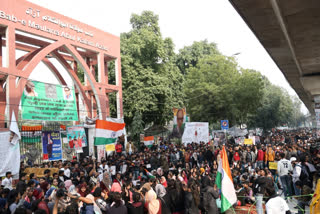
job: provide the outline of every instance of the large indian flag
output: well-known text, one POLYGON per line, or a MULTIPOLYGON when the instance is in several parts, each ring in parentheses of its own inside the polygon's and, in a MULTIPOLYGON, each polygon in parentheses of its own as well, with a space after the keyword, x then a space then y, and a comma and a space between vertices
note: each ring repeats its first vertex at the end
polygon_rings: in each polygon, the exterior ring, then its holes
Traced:
POLYGON ((115 142, 116 142, 118 137, 124 134, 125 123, 118 123, 107 121, 101 120, 97 120, 96 123, 96 133, 94 141, 94 145, 96 146, 101 145, 106 145, 106 150, 109 151, 114 151, 115 146, 115 142))
POLYGON ((153 145, 154 141, 154 136, 147 136, 149 137, 144 137, 144 142, 145 146, 150 147, 153 145))
POLYGON ((216 183, 219 189, 221 189, 221 213, 223 213, 227 210, 234 204, 236 203, 237 199, 237 198, 231 174, 230 166, 229 166, 227 154, 224 145, 223 148, 221 152, 220 153, 221 159, 220 157, 219 163, 218 170, 216 178, 216 183))

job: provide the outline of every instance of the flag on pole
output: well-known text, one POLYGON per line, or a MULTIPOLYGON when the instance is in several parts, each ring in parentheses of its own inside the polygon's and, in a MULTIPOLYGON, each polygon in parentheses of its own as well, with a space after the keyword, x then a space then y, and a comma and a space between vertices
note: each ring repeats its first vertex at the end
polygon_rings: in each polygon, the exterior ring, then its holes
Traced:
POLYGON ((125 123, 117 123, 108 121, 100 120, 96 120, 96 133, 94 141, 94 145, 96 146, 101 145, 106 145, 106 150, 109 151, 114 151, 115 144, 117 140, 118 137, 124 134, 125 123))
POLYGON ((153 145, 154 141, 154 136, 147 136, 149 137, 144 137, 144 142, 145 146, 150 147, 153 145))
POLYGON ((216 178, 216 182, 215 182, 219 189, 221 189, 221 213, 223 213, 227 210, 234 204, 237 202, 237 198, 234 186, 230 168, 226 151, 224 145, 223 148, 221 152, 220 153, 221 159, 220 157, 219 163, 218 170, 216 178))
POLYGON ((143 170, 145 170, 148 177, 151 178, 155 178, 155 176, 146 169, 143 170))

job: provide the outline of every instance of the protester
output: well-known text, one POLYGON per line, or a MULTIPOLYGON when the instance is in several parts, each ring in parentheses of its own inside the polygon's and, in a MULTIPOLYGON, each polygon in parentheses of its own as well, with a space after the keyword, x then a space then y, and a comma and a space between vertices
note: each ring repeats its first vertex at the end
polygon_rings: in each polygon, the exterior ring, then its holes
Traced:
POLYGON ((285 197, 292 196, 292 179, 289 174, 291 173, 292 174, 293 169, 290 161, 286 159, 285 158, 286 155, 283 153, 280 154, 281 159, 278 163, 277 168, 278 175, 280 176, 281 184, 284 190, 285 196, 285 197))
MULTIPOLYGON (((149 148, 142 145, 139 151, 133 142, 126 145, 124 153, 121 143, 117 143, 116 152, 98 161, 93 157, 82 158, 79 162, 75 159, 71 161, 55 161, 44 163, 40 167, 50 167, 44 171, 44 177, 38 177, 34 173, 27 176, 21 172, 14 190, 11 171, 6 173, 6 178, 2 180, 2 187, 0 191, 0 211, 6 211, 11 212, 25 210, 32 212, 59 213, 76 213, 80 210, 89 213, 95 212, 100 213, 173 213, 177 214, 188 213, 219 213, 218 204, 221 193, 214 183, 218 170, 222 145, 210 145, 202 142, 185 145, 174 144, 163 141, 149 148), (49 168, 59 168, 59 172, 55 173, 49 168)), ((233 181, 240 206, 250 205, 259 214, 264 213, 264 202, 267 213, 288 213, 286 200, 291 196, 296 199, 290 199, 299 212, 304 211, 313 192, 320 170, 320 148, 317 143, 313 130, 301 130, 297 131, 279 131, 259 137, 258 145, 246 145, 240 144, 232 138, 227 140, 225 145, 233 181), (273 162, 277 162, 277 169, 271 168, 273 162), (283 194, 278 189, 281 183, 283 194)), ((236 211, 237 207, 231 207, 230 209, 236 211)), ((22 170, 25 165, 21 165, 22 170)))
POLYGON ((9 170, 9 172, 6 172, 6 176, 4 180, 3 178, 1 185, 10 190, 11 190, 13 189, 12 184, 12 174, 9 170))
POLYGON ((268 200, 266 204, 266 213, 269 214, 291 214, 290 209, 288 205, 285 200, 281 197, 277 195, 274 187, 269 185, 269 186, 266 187, 266 190, 268 197, 269 195, 268 200))

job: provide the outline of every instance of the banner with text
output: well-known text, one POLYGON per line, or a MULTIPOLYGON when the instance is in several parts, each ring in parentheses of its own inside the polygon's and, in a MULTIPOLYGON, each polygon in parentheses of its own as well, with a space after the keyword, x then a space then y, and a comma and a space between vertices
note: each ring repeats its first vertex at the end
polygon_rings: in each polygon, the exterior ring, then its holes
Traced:
POLYGON ((59 85, 55 85, 34 81, 28 81, 25 88, 21 99, 22 111, 22 119, 31 120, 54 121, 77 121, 78 119, 76 100, 74 89, 71 87, 59 85))
POLYGON ((6 173, 6 172, 11 171, 13 175, 15 175, 19 174, 20 164, 20 143, 16 143, 14 146, 10 141, 10 133, 9 131, 7 132, 0 132, 0 157, 1 161, 0 168, 0 177, 4 177, 6 173))
POLYGON ((46 160, 54 161, 55 160, 61 160, 62 158, 62 147, 60 139, 60 132, 58 131, 44 131, 43 133, 42 131, 42 136, 43 154, 43 159, 46 160))

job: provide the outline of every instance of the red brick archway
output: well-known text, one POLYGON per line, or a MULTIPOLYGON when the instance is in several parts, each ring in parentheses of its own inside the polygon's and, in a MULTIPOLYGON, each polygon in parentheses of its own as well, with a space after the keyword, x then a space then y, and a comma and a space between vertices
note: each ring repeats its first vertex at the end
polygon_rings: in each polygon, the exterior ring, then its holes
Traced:
POLYGON ((0 51, 0 128, 4 128, 5 118, 5 108, 9 109, 9 116, 13 111, 18 119, 19 103, 27 80, 34 69, 41 61, 53 72, 61 84, 65 84, 64 78, 59 71, 47 57, 53 57, 59 61, 71 77, 75 85, 76 93, 80 94, 84 101, 89 117, 95 117, 98 109, 100 119, 104 119, 110 115, 108 93, 117 93, 117 118, 123 118, 122 101, 122 88, 120 54, 120 39, 117 37, 39 6, 23 0, 1 0, 0 19, 0 37, 1 45, 6 48, 6 53, 2 53, 2 48, 0 51), (115 60, 116 74, 116 85, 112 85, 108 84, 108 69, 107 62, 115 60), (86 76, 84 85, 81 82, 77 74, 77 68, 80 65, 86 76), (16 50, 24 51, 28 53, 16 60, 16 50), (98 80, 95 79, 94 70, 94 66, 98 66, 98 80), (5 67, 2 58, 6 55, 7 62, 5 67), (5 88, 1 87, 5 84, 5 88), (92 104, 96 104, 97 108, 92 104))

